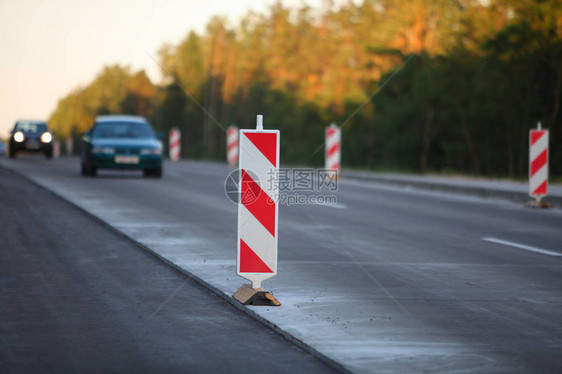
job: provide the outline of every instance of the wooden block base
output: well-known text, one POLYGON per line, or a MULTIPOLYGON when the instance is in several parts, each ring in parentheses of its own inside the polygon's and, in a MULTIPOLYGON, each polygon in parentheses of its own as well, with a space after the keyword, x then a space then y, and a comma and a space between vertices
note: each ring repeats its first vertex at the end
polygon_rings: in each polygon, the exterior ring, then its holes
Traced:
POLYGON ((271 293, 261 288, 254 289, 248 284, 244 284, 233 294, 233 298, 245 305, 273 306, 280 306, 281 304, 271 293))

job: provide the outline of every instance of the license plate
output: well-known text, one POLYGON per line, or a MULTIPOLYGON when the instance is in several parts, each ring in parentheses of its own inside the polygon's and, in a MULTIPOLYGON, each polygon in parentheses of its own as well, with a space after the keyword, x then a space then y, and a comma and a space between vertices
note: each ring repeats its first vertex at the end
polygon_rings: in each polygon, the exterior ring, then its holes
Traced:
POLYGON ((138 164, 139 162, 139 157, 137 156, 115 156, 114 161, 115 159, 115 163, 120 164, 138 164))
POLYGON ((26 149, 35 150, 40 148, 40 144, 35 142, 27 142, 26 145, 26 149))

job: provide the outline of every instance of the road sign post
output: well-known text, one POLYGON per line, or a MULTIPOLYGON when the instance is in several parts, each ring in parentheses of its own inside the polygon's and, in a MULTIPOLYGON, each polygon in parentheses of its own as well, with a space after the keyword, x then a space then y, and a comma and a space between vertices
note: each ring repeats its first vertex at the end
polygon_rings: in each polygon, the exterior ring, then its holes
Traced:
POLYGON ((238 233, 237 270, 238 275, 252 282, 251 286, 245 284, 233 295, 235 299, 245 304, 260 305, 281 305, 271 294, 261 288, 261 283, 277 274, 278 204, 278 195, 279 191, 278 180, 280 134, 279 130, 263 130, 263 118, 260 114, 257 119, 257 126, 255 130, 240 129, 239 176, 238 233))
POLYGON ((232 125, 228 127, 226 133, 227 137, 226 141, 227 149, 227 162, 229 166, 234 167, 238 164, 239 152, 239 137, 238 126, 232 125))
POLYGON ((339 177, 340 164, 341 160, 341 128, 336 125, 335 123, 331 123, 326 129, 325 134, 325 170, 333 171, 335 179, 339 177))
POLYGON ((174 127, 175 128, 170 129, 169 136, 169 156, 172 161, 177 161, 180 159, 181 151, 181 132, 178 128, 174 127))
POLYGON ((540 201, 548 194, 548 173, 549 134, 548 130, 542 130, 540 121, 535 129, 531 129, 529 135, 529 195, 535 199, 530 205, 541 208, 548 207, 548 204, 540 201))

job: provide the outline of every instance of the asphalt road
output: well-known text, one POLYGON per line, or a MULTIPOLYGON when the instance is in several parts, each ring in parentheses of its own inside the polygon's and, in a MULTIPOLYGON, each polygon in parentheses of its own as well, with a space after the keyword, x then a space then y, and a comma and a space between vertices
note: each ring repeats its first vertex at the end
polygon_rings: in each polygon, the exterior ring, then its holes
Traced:
MULTIPOLYGON (((441 372, 562 373, 562 213, 559 209, 533 210, 514 203, 379 185, 365 182, 342 181, 336 194, 337 205, 305 204, 281 207, 279 219, 279 275, 263 284, 284 304, 279 308, 252 308, 256 313, 355 372, 441 372)), ((197 275, 214 287, 230 294, 244 282, 235 276, 236 206, 224 198, 224 181, 229 171, 224 165, 192 162, 167 163, 163 180, 143 179, 140 173, 101 172, 97 179, 80 178, 77 159, 61 159, 50 162, 41 158, 26 157, 13 160, 1 160, 2 165, 15 169, 72 201, 179 266, 197 275)))
POLYGON ((2 373, 258 373, 268 372, 287 373, 333 372, 328 367, 193 281, 163 263, 128 240, 89 217, 73 206, 12 173, 0 168, 0 245, 1 249, 0 338, 0 365, 2 373))

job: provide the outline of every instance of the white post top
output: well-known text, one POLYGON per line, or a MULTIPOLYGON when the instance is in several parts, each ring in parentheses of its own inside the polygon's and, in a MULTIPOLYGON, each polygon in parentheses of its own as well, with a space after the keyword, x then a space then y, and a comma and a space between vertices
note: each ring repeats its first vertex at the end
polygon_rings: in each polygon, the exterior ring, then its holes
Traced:
POLYGON ((336 127, 337 127, 336 123, 334 122, 333 121, 330 125, 330 127, 333 127, 331 128, 336 127))
POLYGON ((542 130, 542 125, 540 121, 539 120, 537 127, 538 130, 542 130))
POLYGON ((257 115, 257 121, 256 130, 260 131, 263 130, 263 115, 257 115))

